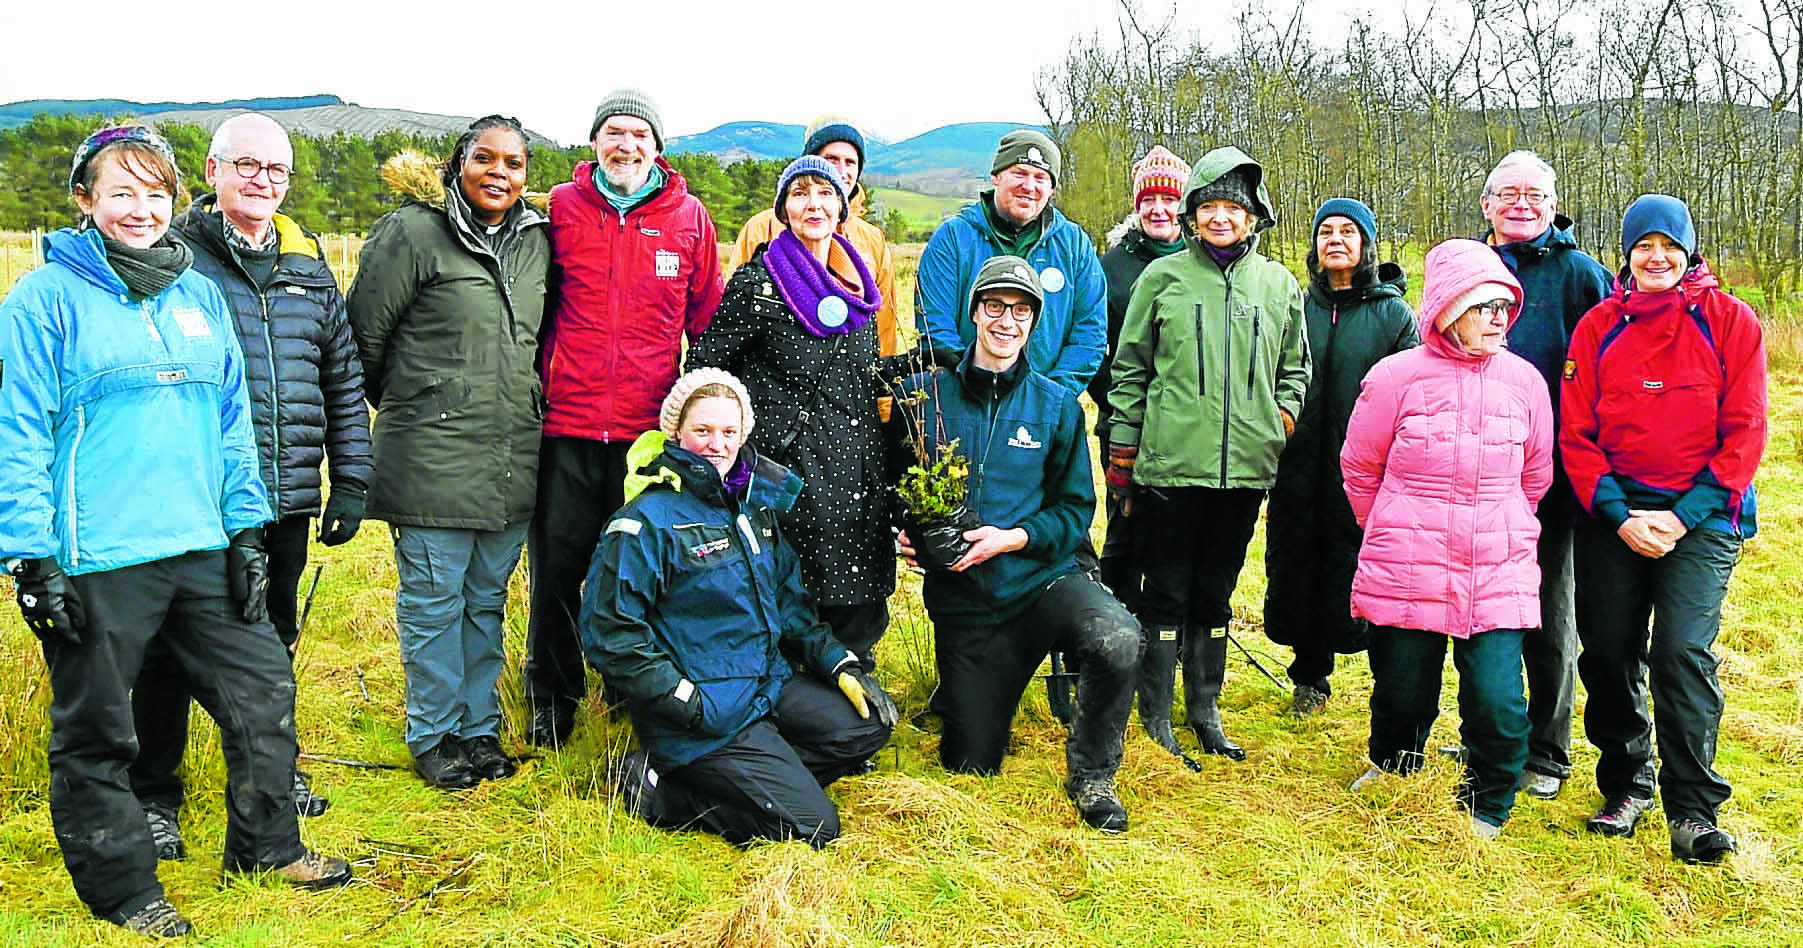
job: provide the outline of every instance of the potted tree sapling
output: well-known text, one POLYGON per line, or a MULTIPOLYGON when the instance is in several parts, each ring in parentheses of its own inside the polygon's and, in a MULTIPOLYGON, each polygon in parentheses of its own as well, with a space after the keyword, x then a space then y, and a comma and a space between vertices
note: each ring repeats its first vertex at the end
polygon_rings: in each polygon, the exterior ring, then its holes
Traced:
POLYGON ((959 451, 958 439, 946 440, 937 405, 937 367, 931 365, 930 357, 922 359, 917 352, 907 357, 911 368, 919 369, 907 375, 883 379, 890 394, 879 399, 879 413, 906 442, 906 467, 895 488, 903 509, 903 522, 915 554, 915 561, 926 570, 945 570, 962 558, 972 545, 962 535, 981 524, 966 504, 970 463, 959 451))

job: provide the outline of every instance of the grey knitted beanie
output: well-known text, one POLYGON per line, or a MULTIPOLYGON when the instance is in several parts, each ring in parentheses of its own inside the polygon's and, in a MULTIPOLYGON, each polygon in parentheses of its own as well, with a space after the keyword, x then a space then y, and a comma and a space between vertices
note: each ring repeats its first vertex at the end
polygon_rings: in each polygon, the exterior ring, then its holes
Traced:
POLYGON ((659 154, 664 150, 663 126, 655 103, 642 91, 631 88, 622 88, 609 93, 597 107, 589 135, 591 141, 607 118, 616 115, 630 115, 641 119, 649 123, 659 154))

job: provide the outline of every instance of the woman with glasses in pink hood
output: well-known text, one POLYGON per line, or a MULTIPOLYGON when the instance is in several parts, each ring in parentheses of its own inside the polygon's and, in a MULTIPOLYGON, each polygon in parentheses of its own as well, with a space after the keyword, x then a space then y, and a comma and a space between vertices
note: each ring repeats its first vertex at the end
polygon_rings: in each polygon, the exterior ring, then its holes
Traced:
POLYGON ((1521 310, 1521 285, 1491 249, 1476 241, 1455 238, 1428 252, 1420 325, 1423 346, 1381 360, 1364 380, 1341 454, 1346 493, 1364 535, 1351 595, 1352 613, 1372 623, 1371 769, 1353 785, 1356 790, 1382 772, 1408 774, 1420 769, 1429 732, 1436 717, 1447 639, 1459 677, 1460 733, 1468 756, 1460 796, 1479 838, 1494 838, 1509 816, 1529 747, 1521 652, 1524 632, 1540 625, 1537 504, 1553 480, 1554 412, 1544 383, 1531 363, 1505 350, 1507 329, 1521 310))

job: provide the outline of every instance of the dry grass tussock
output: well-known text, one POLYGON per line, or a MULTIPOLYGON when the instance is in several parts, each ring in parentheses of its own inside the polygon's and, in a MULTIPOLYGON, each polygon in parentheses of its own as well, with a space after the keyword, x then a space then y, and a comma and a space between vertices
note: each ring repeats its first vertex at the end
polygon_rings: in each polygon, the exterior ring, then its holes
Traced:
MULTIPOLYGON (((1803 577, 1803 442, 1794 440, 1803 408, 1803 379, 1781 369, 1772 407, 1774 441, 1761 475, 1762 529, 1737 568, 1720 641, 1728 705, 1718 766, 1736 788, 1722 815, 1743 846, 1728 865, 1703 869, 1673 863, 1657 818, 1631 840, 1602 840, 1581 831, 1598 800, 1590 777, 1597 758, 1575 729, 1575 777, 1556 801, 1521 800, 1499 841, 1479 843, 1453 800, 1459 770, 1436 755, 1415 778, 1384 777, 1355 795, 1346 786, 1362 769, 1370 682, 1363 657, 1342 658, 1326 712, 1300 722, 1286 716, 1287 696, 1235 657, 1223 702, 1227 727, 1251 752, 1243 764, 1211 757, 1195 775, 1131 728, 1119 784, 1133 823, 1127 835, 1106 838, 1083 827, 1062 792, 1063 735, 1035 684, 1016 723, 1016 736, 999 778, 948 775, 936 765, 937 733, 904 723, 872 773, 835 784, 846 835, 821 853, 796 842, 737 849, 703 834, 658 832, 622 811, 606 780, 607 763, 631 746, 630 728, 591 700, 570 746, 524 760, 519 776, 451 797, 428 789, 409 773, 401 732, 404 689, 393 630, 391 546, 377 523, 349 545, 312 551, 324 571, 297 662, 300 743, 307 752, 402 770, 309 762, 315 785, 335 801, 328 815, 302 822, 308 844, 356 859, 360 881, 342 892, 311 896, 260 882, 219 883, 225 783, 216 730, 199 714, 188 753, 187 860, 161 866, 163 883, 212 944, 240 946, 743 946, 851 948, 950 946, 1706 946, 1803 945, 1803 634, 1796 622, 1803 577)), ((46 805, 47 688, 40 654, 0 583, 0 853, 0 948, 66 948, 143 944, 85 915, 62 868, 46 805)), ((911 577, 891 605, 896 621, 880 650, 884 676, 910 716, 923 710, 931 687, 932 641, 911 577)), ((1280 674, 1288 655, 1258 634, 1263 540, 1256 540, 1236 600, 1237 637, 1280 674)), ((509 748, 525 753, 518 669, 524 646, 523 580, 511 592, 504 691, 509 748)), ((1449 669, 1432 747, 1457 740, 1454 679, 1449 669)))

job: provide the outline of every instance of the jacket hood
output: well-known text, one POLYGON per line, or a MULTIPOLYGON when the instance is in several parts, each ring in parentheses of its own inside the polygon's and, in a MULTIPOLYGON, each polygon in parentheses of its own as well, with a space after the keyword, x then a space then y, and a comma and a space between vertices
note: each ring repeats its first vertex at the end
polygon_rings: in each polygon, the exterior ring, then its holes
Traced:
MULTIPOLYGON (((660 154, 654 160, 654 165, 665 173, 665 185, 640 207, 634 208, 634 213, 651 207, 660 209, 678 204, 688 196, 689 192, 685 178, 660 154)), ((598 164, 597 160, 589 159, 577 163, 571 174, 571 183, 575 186, 576 192, 592 204, 609 208, 614 207, 598 190, 594 182, 594 172, 598 164)))
POLYGON ((46 261, 63 265, 89 283, 114 294, 128 293, 127 287, 108 263, 100 232, 93 228, 77 231, 66 227, 48 234, 44 237, 44 256, 46 261))
MULTIPOLYGON (((719 504, 725 490, 710 462, 671 441, 660 429, 645 433, 635 440, 627 455, 628 473, 624 483, 624 499, 627 504, 649 489, 688 490, 711 503, 719 504)), ((741 456, 749 456, 752 464, 752 478, 747 490, 745 503, 785 513, 792 509, 803 488, 803 480, 784 466, 759 454, 747 443, 740 446, 741 456)))
POLYGON ((1202 156, 1193 166, 1184 190, 1183 203, 1185 218, 1191 215, 1195 195, 1204 188, 1229 172, 1243 168, 1254 190, 1253 200, 1257 206, 1252 209, 1259 219, 1252 231, 1255 235, 1274 225, 1277 220, 1263 176, 1262 165, 1234 146, 1224 146, 1213 150, 1202 156))
POLYGON ((1511 289, 1515 302, 1509 313, 1509 327, 1519 317, 1524 296, 1518 280, 1492 248, 1475 240, 1453 238, 1433 247, 1426 256, 1422 306, 1417 314, 1419 333, 1424 345, 1444 356, 1465 360, 1473 358, 1450 342, 1436 327, 1439 317, 1468 292, 1486 283, 1499 283, 1511 289))
MULTIPOLYGON (((441 163, 415 150, 405 150, 395 154, 383 163, 380 172, 381 181, 392 191, 407 199, 443 209, 445 202, 445 188, 441 173, 441 163)), ((548 206, 549 194, 537 192, 524 192, 521 199, 534 209, 544 211, 548 206)))
MULTIPOLYGON (((1572 232, 1576 222, 1561 212, 1556 212, 1547 231, 1534 240, 1505 244, 1518 252, 1542 257, 1553 249, 1578 249, 1578 244, 1572 232)), ((1486 230, 1481 238, 1482 242, 1496 246, 1506 246, 1501 244, 1495 244, 1495 232, 1493 228, 1486 230)))
POLYGON ((1675 288, 1659 293, 1644 293, 1636 287, 1630 270, 1626 265, 1618 272, 1610 289, 1610 298, 1625 302, 1631 298, 1649 299, 1666 293, 1677 292, 1686 306, 1696 303, 1709 291, 1719 289, 1721 284, 1705 260, 1699 255, 1693 254, 1689 257, 1691 265, 1675 288))
MULTIPOLYGON (((225 224, 217 205, 217 193, 210 193, 195 200, 189 210, 176 219, 172 226, 178 231, 182 239, 190 243, 200 243, 216 257, 228 260, 231 249, 222 230, 225 224)), ((324 260, 318 238, 288 216, 278 213, 271 219, 278 235, 277 249, 279 254, 297 254, 317 260, 324 260)))

